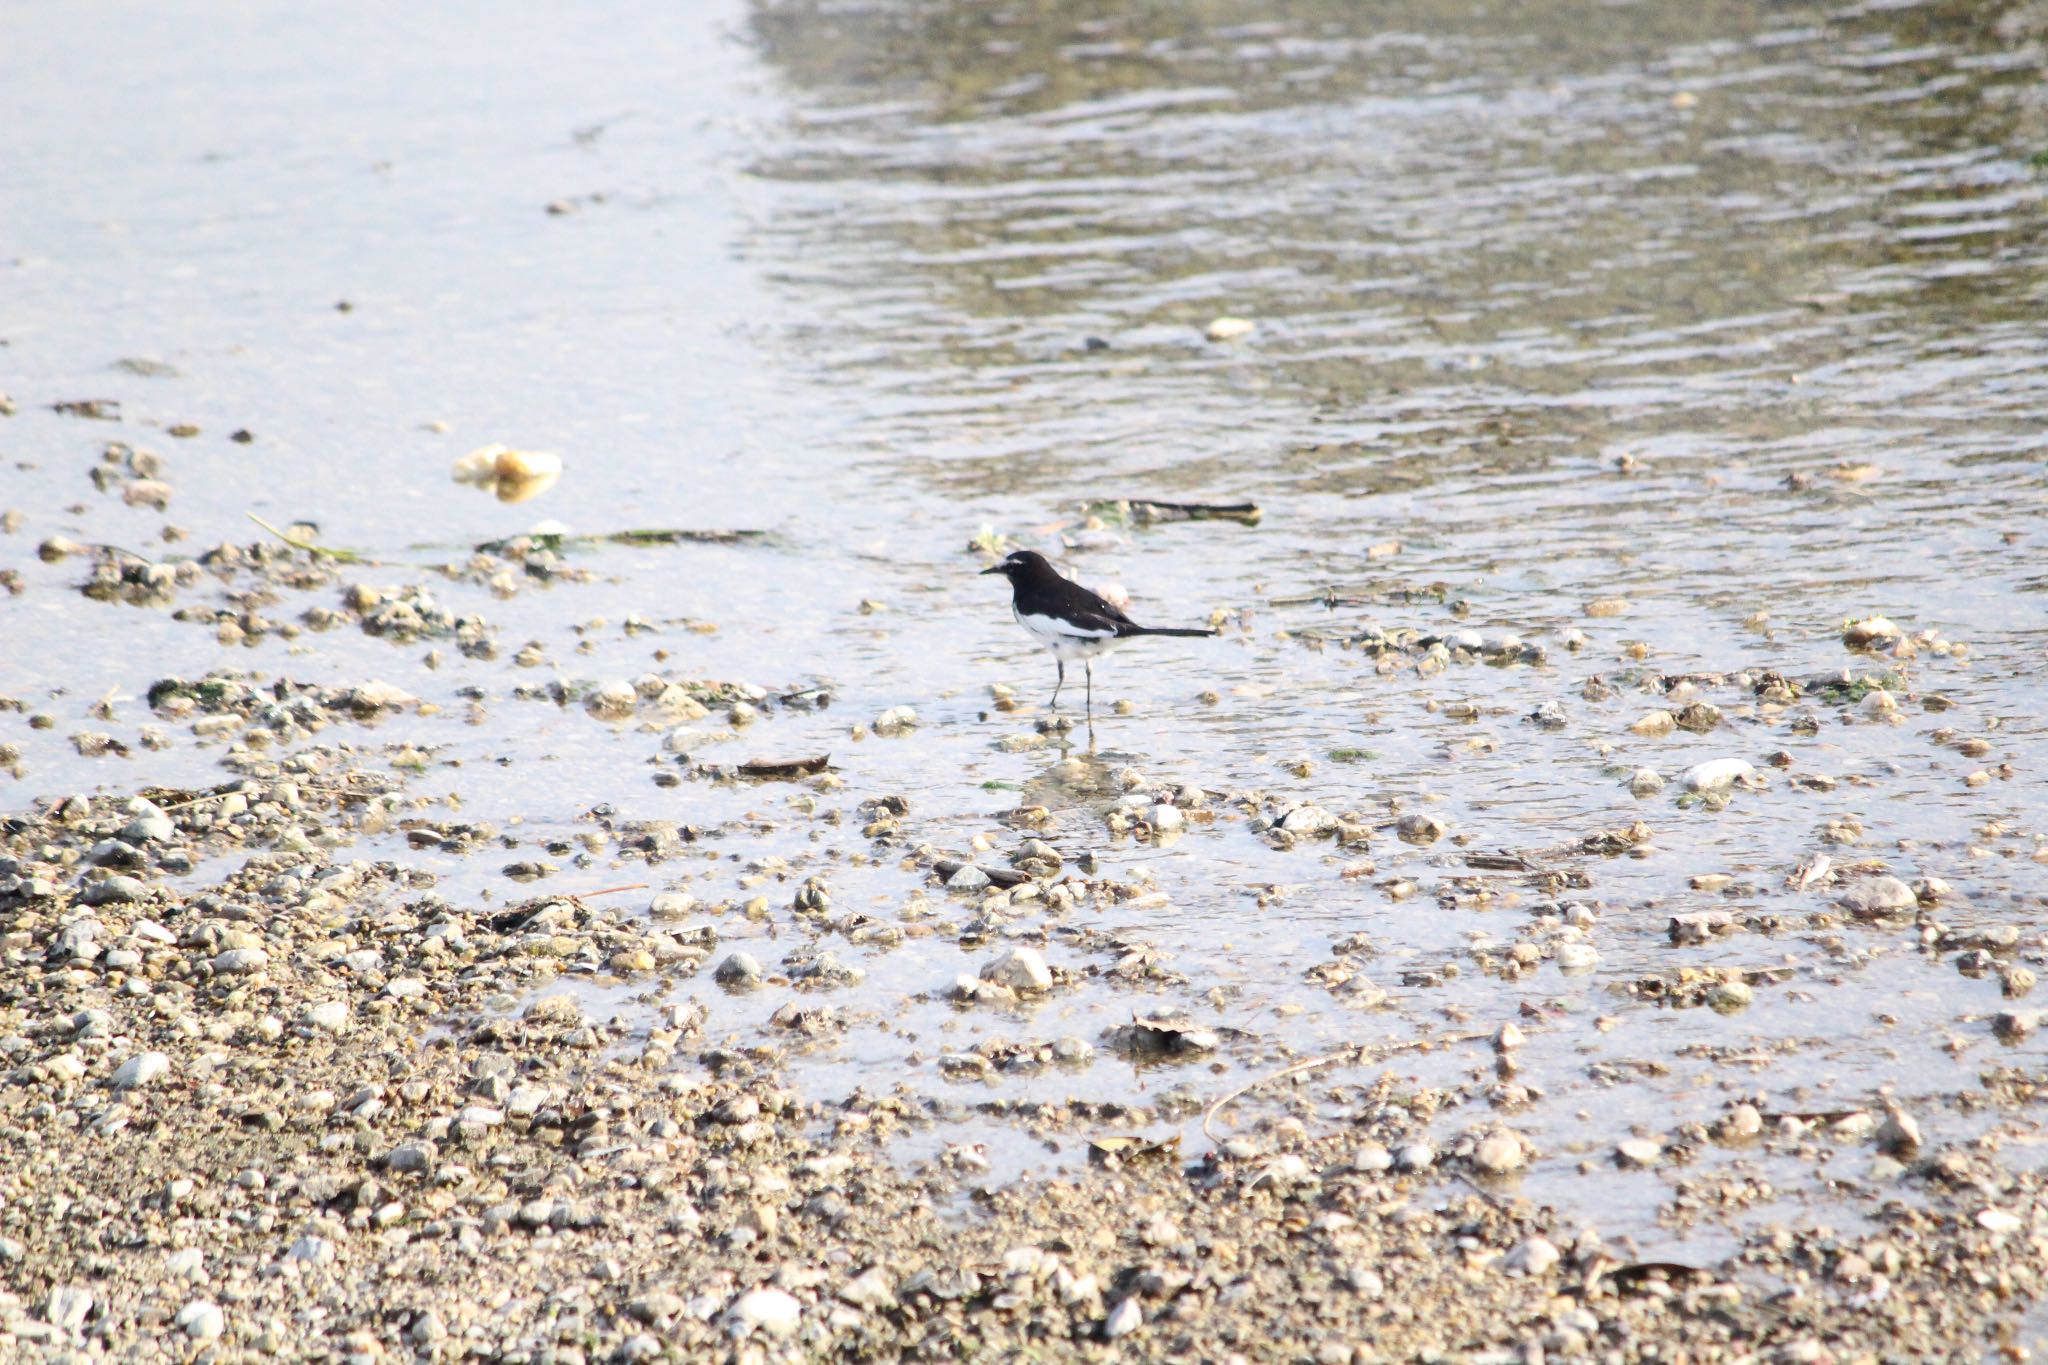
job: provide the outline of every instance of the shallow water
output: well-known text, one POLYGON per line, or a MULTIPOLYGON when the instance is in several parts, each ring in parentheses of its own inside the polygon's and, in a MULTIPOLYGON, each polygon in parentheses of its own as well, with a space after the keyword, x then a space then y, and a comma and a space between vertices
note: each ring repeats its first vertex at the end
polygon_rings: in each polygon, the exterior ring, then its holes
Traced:
MULTIPOLYGON (((1766 1172, 1789 1212, 1846 1222, 1807 1164, 1703 1150, 1685 1172, 1615 1173, 1610 1147, 1760 1095, 1765 1112, 1838 1111, 1896 1094, 1940 1145, 2021 1121, 1949 1105, 1987 1065, 2040 1066, 2040 1043, 1996 1044, 1997 977, 1965 978, 1906 926, 1811 925, 1834 894, 1782 885, 1831 820, 1855 816, 1865 835, 1827 853, 1950 882, 1946 925, 2017 925, 2036 958, 2043 910, 2043 415, 2043 16, 2027 7, 1750 5, 1059 5, 610 6, 602 19, 484 7, 118 12, 82 4, 20 16, 0 112, 20 133, 5 176, 3 507, 26 518, 0 550, 25 590, 0 606, 0 691, 60 717, 47 733, 0 716, 26 767, 4 799, 219 779, 209 747, 83 761, 66 736, 142 724, 141 702, 89 723, 91 700, 219 666, 346 682, 381 676, 448 708, 377 732, 439 747, 414 785, 516 835, 520 851, 450 859, 375 840, 356 852, 429 865, 456 901, 641 881, 602 855, 523 888, 499 867, 587 829, 591 807, 714 830, 662 883, 716 905, 769 896, 767 919, 717 914, 721 935, 773 965, 814 935, 788 908, 796 880, 818 872, 840 906, 893 919, 923 879, 859 837, 862 798, 908 794, 908 840, 960 853, 1023 801, 1049 807, 1055 844, 1168 901, 1009 924, 1083 982, 1017 1014, 947 1004, 947 989, 997 951, 939 934, 881 952, 825 941, 867 981, 806 999, 853 1013, 853 1028, 791 1067, 814 1097, 904 1085, 950 1115, 901 1150, 987 1143, 997 1177, 1081 1159, 971 1105, 1000 1100, 1187 1098, 1186 1151, 1200 1150, 1199 1107, 1298 1056, 1522 1023, 1529 1108, 1495 1115, 1483 1043, 1325 1072, 1292 1095, 1335 1118, 1381 1070, 1461 1092, 1430 1129, 1440 1143, 1497 1119, 1540 1151, 1519 1188, 1680 1260, 1717 1250, 1658 1216, 1675 1183, 1738 1167, 1766 1172), (78 596, 81 566, 34 559, 44 535, 147 549, 166 519, 92 490, 85 473, 115 438, 162 452, 182 553, 300 517, 384 562, 347 581, 415 583, 493 623, 506 657, 487 663, 339 632, 223 648, 208 629, 78 596), (991 710, 992 683, 1037 707, 1051 683, 968 541, 986 528, 1048 551, 1085 582, 1126 584, 1141 621, 1226 624, 1218 641, 1144 640, 1102 661, 1093 755, 997 750, 1041 713, 991 710), (510 695, 516 684, 634 677, 664 648, 676 673, 831 692, 826 710, 776 709, 732 738, 710 722, 694 759, 831 755, 845 785, 799 810, 803 786, 651 785, 661 733, 510 695), (582 551, 599 579, 494 596, 425 569, 548 517, 590 531, 639 526, 766 529, 760 543, 582 551), (1633 736, 1656 676, 1774 670, 1800 680, 1843 669, 1905 680, 1896 724, 1817 698, 1772 708, 1735 683, 1700 684, 1727 719, 1707 735, 1633 736), (1532 935, 1544 892, 1465 858, 1504 848, 1585 873, 1597 967, 1501 981, 1476 958, 1532 935), (1452 831, 1442 843, 1273 849, 1222 795, 1251 789, 1369 817, 1427 809, 1452 831), (1218 818, 1158 847, 1110 837, 1101 819, 1124 769, 1212 790, 1218 818), (1212 1062, 1132 1071, 1103 1033, 1158 1004, 1237 1032, 1212 1062), (1377 661, 1345 642, 1370 626, 1520 635, 1542 663, 1377 661), (452 459, 489 440, 562 453, 560 486, 510 508, 448 481, 452 459), (1098 1045, 1091 1068, 960 1085, 935 1064, 983 1036, 1098 1045), (1668 1009, 1628 994, 1641 977, 1720 966, 1785 969, 1744 1012, 1668 1009), (1769 776, 1719 810, 1628 793, 1630 771, 1743 757, 1769 776), (1089 523, 1084 503, 1123 496, 1259 503, 1260 525, 1089 523), (1875 613, 1969 647, 1897 664, 1845 652, 1841 623, 1875 613), (1385 1007, 1349 1010, 1302 975, 1359 932, 1385 1007), (1182 984, 1124 986, 1074 927, 1150 943, 1182 984), (1783 916, 1784 928, 1673 948, 1668 916, 1707 907, 1783 916), (1655 838, 1624 857, 1556 851, 1639 819, 1655 838), (902 703, 922 722, 898 739, 848 733, 902 703), (118 398, 120 424, 57 416, 50 403, 118 398), (121 72, 79 110, 66 72, 121 72), (771 855, 797 875, 743 886, 748 861, 771 855), (1979 758, 1930 739, 1939 726, 1992 741, 1979 758), (1221 315, 1257 324, 1239 341, 1203 339, 1221 315)), ((788 989, 729 997, 704 974, 660 987, 710 1010, 710 1036, 759 1040, 788 989)), ((645 1018, 648 984, 589 984, 602 1007, 645 1018)), ((932 887, 933 924, 964 924, 972 906, 932 887)))

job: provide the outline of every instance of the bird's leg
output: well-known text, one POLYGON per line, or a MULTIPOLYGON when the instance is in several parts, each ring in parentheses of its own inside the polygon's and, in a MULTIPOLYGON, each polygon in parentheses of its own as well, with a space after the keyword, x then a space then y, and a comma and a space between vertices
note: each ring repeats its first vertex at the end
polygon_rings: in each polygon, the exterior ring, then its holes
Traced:
POLYGON ((1092 727, 1092 661, 1084 661, 1084 671, 1086 683, 1086 716, 1092 727))
POLYGON ((1051 709, 1056 713, 1058 696, 1064 681, 1064 661, 1056 657, 1056 666, 1058 671, 1056 685, 1050 704, 1051 709))

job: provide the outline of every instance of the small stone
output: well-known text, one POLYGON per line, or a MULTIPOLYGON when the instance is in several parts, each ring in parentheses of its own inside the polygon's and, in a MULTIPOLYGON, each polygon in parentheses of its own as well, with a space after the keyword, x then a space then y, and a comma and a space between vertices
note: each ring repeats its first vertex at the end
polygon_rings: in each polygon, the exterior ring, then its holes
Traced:
POLYGON ((1676 717, 1668 710, 1654 709, 1635 720, 1629 727, 1630 731, 1639 736, 1653 738, 1667 736, 1673 732, 1677 725, 1676 717))
POLYGON ((759 962, 749 954, 735 951, 720 962, 714 973, 714 979, 720 984, 737 989, 752 989, 759 986, 763 979, 763 971, 759 962))
POLYGON ((2024 1220, 2009 1211, 1995 1208, 1987 1208, 1977 1215, 1976 1222, 1983 1229, 1998 1236, 2003 1236, 2017 1231, 2025 1226, 2024 1220))
POLYGON ((1104 1320, 1102 1331, 1104 1339, 1113 1341, 1128 1335, 1139 1328, 1143 1322, 1142 1310, 1135 1297, 1126 1297, 1120 1301, 1104 1320))
POLYGON ((1555 959, 1560 969, 1570 972, 1590 970, 1600 962, 1600 955, 1591 945, 1579 942, 1568 942, 1559 945, 1556 950, 1555 959))
POLYGON ((606 683, 591 692, 585 700, 586 709, 596 716, 608 719, 621 719, 632 715, 639 702, 639 692, 630 681, 615 680, 606 683))
POLYGON ((147 1051, 132 1057, 121 1065, 109 1079, 109 1086, 118 1091, 126 1091, 144 1087, 159 1079, 170 1070, 171 1063, 168 1055, 159 1051, 147 1051))
POLYGON ((1626 1167, 1641 1169, 1653 1166, 1660 1160, 1663 1149, 1661 1142, 1645 1138, 1632 1138, 1623 1141, 1616 1146, 1615 1155, 1618 1163, 1626 1167))
POLYGON ((977 866, 970 863, 962 866, 955 870, 945 883, 948 889, 956 891, 971 892, 983 890, 991 884, 991 880, 987 873, 977 866))
POLYGON ((81 1287, 68 1285, 51 1288, 45 1300, 45 1320, 61 1331, 72 1332, 82 1327, 95 1303, 91 1292, 81 1287))
POLYGON ((1842 637, 1844 645, 1852 649, 1874 649, 1894 644, 1904 637, 1904 630, 1883 616, 1874 616, 1847 623, 1843 628, 1842 637))
POLYGON ((1338 822, 1336 817, 1322 807, 1311 804, 1304 804, 1290 809, 1279 822, 1278 827, 1287 833, 1301 837, 1311 837, 1334 830, 1338 822))
POLYGON ((1870 919, 1915 909, 1919 902, 1911 887, 1901 879, 1890 875, 1879 875, 1859 879, 1847 886, 1838 900, 1838 904, 1858 918, 1870 919))
POLYGON ((345 1000, 336 999, 320 1002, 310 1006, 303 1012, 302 1019, 310 1027, 323 1032, 338 1033, 345 1029, 349 1020, 349 1006, 345 1000))
POLYGON ((1756 1136, 1762 1130, 1763 1122, 1760 1111, 1753 1105, 1745 1102, 1735 1105, 1722 1120, 1716 1132, 1725 1139, 1742 1139, 1756 1136))
POLYGON ((226 1325, 224 1311, 217 1305, 209 1301, 197 1300, 186 1305, 176 1316, 176 1324, 191 1338, 201 1341, 211 1341, 217 1339, 224 1333, 226 1325))
POLYGON ((234 948, 219 953, 212 959, 211 966, 215 973, 222 975, 241 975, 257 973, 266 969, 269 963, 268 952, 259 948, 234 948))
POLYGON ((1426 844, 1435 842, 1447 833, 1448 827, 1442 820, 1427 814, 1417 813, 1402 817, 1397 824, 1397 834, 1404 841, 1416 844, 1426 844))
POLYGON ((1635 770, 1629 779, 1628 786, 1630 793, 1640 798, 1644 798, 1657 794, 1665 787, 1665 779, 1653 769, 1645 767, 1635 770))
POLYGON ((1243 338, 1257 329, 1253 321, 1240 317, 1225 315, 1213 319, 1203 330, 1207 340, 1220 343, 1243 338))
POLYGON ((88 884, 80 898, 86 905, 95 906, 135 902, 144 899, 148 893, 147 885, 136 877, 117 875, 88 884))
POLYGON ((1356 1149, 1351 1160, 1352 1169, 1365 1174, 1379 1174, 1390 1170, 1394 1164, 1394 1157, 1387 1147, 1377 1142, 1366 1142, 1356 1149))
POLYGON ((403 1173, 417 1173, 427 1171, 433 1164, 433 1153, 430 1147, 422 1143, 407 1143, 394 1148, 387 1154, 384 1164, 387 1170, 403 1173))
POLYGON ((1880 1150, 1895 1156, 1917 1150, 1922 1141, 1919 1126, 1909 1113, 1893 1108, 1877 1130, 1875 1140, 1880 1150))
POLYGON ((1009 949, 982 967, 981 977, 1020 992, 1044 993, 1052 988, 1053 977, 1041 954, 1029 947, 1018 946, 1009 949))
POLYGON ((876 734, 887 736, 901 735, 915 728, 919 724, 917 712, 911 706, 897 706, 884 710, 874 721, 872 728, 876 734))
POLYGON ((1411 1173, 1425 1171, 1435 1164, 1436 1151, 1427 1141, 1417 1141, 1403 1146, 1395 1155, 1395 1164, 1400 1171, 1411 1173))
POLYGON ((2042 1016, 2040 1011, 2029 1010, 2025 1011, 2002 1011, 1994 1016, 1993 1025, 1995 1034, 2003 1041, 2014 1042, 2023 1041, 2034 1033, 2039 1026, 2042 1016))
POLYGON ((764 1287, 749 1291, 736 1298, 728 1311, 728 1323, 737 1336, 757 1331, 774 1338, 785 1338, 795 1333, 801 1321, 801 1305, 796 1298, 782 1290, 764 1287))
POLYGON ((1555 1267, 1561 1259, 1561 1251, 1551 1242, 1542 1236, 1532 1236, 1516 1246, 1503 1259, 1504 1269, 1531 1277, 1542 1276, 1555 1267))
POLYGON ((1507 1174, 1520 1169, 1526 1164, 1526 1155, 1521 1141, 1514 1134, 1503 1131, 1495 1131, 1482 1138, 1473 1151, 1473 1164, 1488 1174, 1507 1174))
POLYGON ((889 1278, 878 1265, 850 1280, 839 1289, 838 1296, 842 1301, 864 1309, 878 1310, 895 1306, 899 1299, 889 1278))
POLYGON ((1717 1013, 1732 1014, 1747 1008, 1754 1000, 1754 989, 1744 980, 1719 981, 1709 989, 1706 998, 1707 1005, 1717 1013))
POLYGON ((1688 792, 1711 793, 1725 791, 1752 778, 1755 772, 1753 765, 1741 759, 1725 758, 1703 762, 1688 768, 1680 775, 1680 783, 1688 792))
POLYGON ((1505 1053, 1513 1051, 1523 1046, 1526 1041, 1526 1036, 1518 1026, 1511 1021, 1501 1025, 1494 1035, 1493 1046, 1497 1052, 1505 1053))
POLYGON ((285 1253, 285 1259, 293 1262, 317 1265, 333 1264, 337 1254, 334 1244, 324 1237, 308 1234, 298 1238, 285 1253))

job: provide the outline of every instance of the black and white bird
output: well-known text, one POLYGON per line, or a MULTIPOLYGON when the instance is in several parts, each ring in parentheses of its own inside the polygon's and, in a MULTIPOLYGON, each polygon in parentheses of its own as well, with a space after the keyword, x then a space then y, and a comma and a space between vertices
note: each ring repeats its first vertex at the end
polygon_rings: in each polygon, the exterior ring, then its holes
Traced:
POLYGON ((1105 598, 1062 576, 1039 552, 1020 549, 981 573, 1005 575, 1013 589, 1013 615, 1030 636, 1054 653, 1059 672, 1051 704, 1055 711, 1067 661, 1082 660, 1086 674, 1088 716, 1092 721, 1092 659, 1134 636, 1207 637, 1218 633, 1207 628, 1164 628, 1140 626, 1105 598))

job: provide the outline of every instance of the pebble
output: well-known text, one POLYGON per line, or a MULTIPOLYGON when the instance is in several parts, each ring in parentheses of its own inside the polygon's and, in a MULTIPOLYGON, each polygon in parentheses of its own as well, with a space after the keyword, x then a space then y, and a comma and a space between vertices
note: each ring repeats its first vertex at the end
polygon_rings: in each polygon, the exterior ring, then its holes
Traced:
POLYGON ((1051 971, 1040 953, 1029 947, 1018 946, 1007 950, 983 966, 980 973, 982 979, 992 981, 1020 992, 1042 993, 1051 989, 1053 982, 1051 971))
POLYGON ((1143 1322, 1142 1311, 1135 1297, 1126 1297, 1117 1304, 1106 1317, 1103 1327, 1103 1338, 1114 1341, 1128 1335, 1139 1328, 1143 1322))
POLYGON ((1754 1000, 1754 990, 1746 981, 1732 980, 1717 983, 1709 989, 1706 997, 1707 1005, 1717 1013, 1726 1014, 1735 1013, 1747 1008, 1754 1000))
POLYGON ((1673 732, 1678 724, 1676 718, 1669 710, 1658 709, 1647 712, 1629 725, 1630 732, 1640 736, 1653 738, 1667 736, 1673 732))
POLYGON ((1752 764, 1740 759, 1724 758, 1703 762, 1687 768, 1680 776, 1680 783, 1688 792, 1709 793, 1724 791, 1753 777, 1755 770, 1752 764))
POLYGON ((136 877, 116 875, 88 884, 80 898, 87 906, 95 906, 135 902, 144 899, 148 893, 147 885, 136 877))
POLYGON ((948 889, 956 891, 973 892, 985 889, 991 884, 991 879, 987 873, 972 863, 966 864, 955 870, 945 883, 948 889))
POLYGON ((1427 1141, 1417 1141, 1401 1147, 1395 1155, 1396 1166, 1403 1172, 1415 1173, 1427 1170, 1435 1164, 1436 1151, 1427 1141))
POLYGON ((177 1315, 175 1322, 189 1337, 201 1341, 211 1341, 219 1338, 225 1332, 226 1322, 224 1312, 219 1306, 209 1301, 196 1300, 186 1305, 177 1315))
POLYGON ((895 1306, 899 1299, 889 1278, 878 1265, 869 1269, 843 1284, 836 1295, 843 1301, 864 1309, 877 1310, 895 1306))
POLYGON ((1381 1174, 1393 1168, 1394 1157, 1387 1147, 1377 1142, 1366 1142, 1356 1149, 1351 1160, 1352 1169, 1367 1174, 1381 1174))
POLYGON ((872 728, 877 735, 891 736, 905 733, 918 726, 918 716, 914 708, 907 706, 896 706, 885 710, 877 716, 872 728))
POLYGON ((1859 918, 1873 918, 1917 908, 1918 899, 1909 885, 1895 876, 1881 875, 1859 879, 1845 888, 1837 903, 1859 918))
POLYGON ((586 699, 586 708, 595 715, 607 718, 622 718, 633 714, 639 700, 639 693, 632 683, 621 680, 614 680, 595 689, 586 699))
POLYGON ((2009 1211, 1996 1208, 1988 1208, 1977 1214, 1976 1223, 1985 1230, 1999 1236, 2003 1236, 2019 1230, 2025 1226, 2024 1220, 2009 1211))
POLYGON ((251 974, 265 970, 269 963, 269 955, 265 950, 257 948, 234 948, 219 953, 212 960, 211 965, 216 974, 227 975, 251 974))
POLYGON ((728 1312, 728 1322, 737 1335, 758 1331, 775 1338, 785 1338, 795 1333, 801 1321, 801 1305, 795 1297, 782 1290, 765 1287, 748 1291, 734 1300, 728 1312))
POLYGON ((171 1064, 168 1054, 158 1051, 147 1051, 132 1057, 121 1065, 109 1079, 109 1084, 114 1090, 124 1091, 146 1087, 169 1072, 171 1064))
POLYGON ((302 1017, 307 1025, 318 1030, 331 1033, 339 1033, 345 1029, 349 1020, 349 1007, 347 1001, 338 999, 319 1002, 306 1008, 302 1017))
POLYGON ((1567 971, 1588 971, 1599 963, 1601 955, 1589 944, 1572 942, 1559 945, 1556 951, 1556 961, 1561 969, 1567 971))
POLYGON ((1875 1141, 1879 1149, 1894 1156, 1916 1150, 1921 1144, 1922 1138, 1919 1126, 1911 1115, 1897 1109, 1891 1109, 1876 1133, 1875 1141))
POLYGON ((1515 1246, 1503 1260, 1504 1267, 1509 1271, 1533 1277, 1546 1274, 1561 1261, 1561 1253, 1557 1246, 1544 1237, 1532 1236, 1515 1246))
POLYGON ((44 1319, 61 1331, 70 1332, 82 1327, 94 1305, 93 1294, 82 1287, 66 1285, 52 1288, 45 1300, 44 1319))
POLYGON ((1614 1151, 1619 1164, 1633 1168, 1647 1168, 1655 1165, 1661 1158, 1663 1147, 1658 1140, 1644 1138, 1632 1138, 1620 1142, 1614 1151))
POLYGON ((1473 1152, 1473 1162, 1480 1170, 1492 1174, 1506 1174, 1521 1169, 1526 1163, 1526 1155, 1521 1141, 1514 1134, 1496 1130, 1480 1140, 1473 1152))
POLYGON ((1442 838, 1449 828, 1445 822, 1431 815, 1418 813, 1402 817, 1397 824, 1397 834, 1404 841, 1417 844, 1428 844, 1442 838))
POLYGON ((1884 616, 1873 616, 1845 624, 1841 637, 1845 646, 1858 649, 1875 648, 1895 643, 1904 637, 1904 630, 1884 616))
POLYGON ((1665 779, 1653 769, 1645 767, 1636 769, 1627 782, 1630 792, 1637 797, 1649 797, 1661 791, 1665 785, 1665 779))
POLYGON ((334 1244, 326 1238, 308 1233, 295 1240, 283 1258, 292 1262, 319 1265, 331 1264, 336 1258, 337 1252, 334 1244))
POLYGON ((720 962, 714 972, 714 978, 719 984, 741 989, 751 989, 759 986, 763 979, 763 971, 759 962, 748 953, 737 951, 730 954, 720 962))

